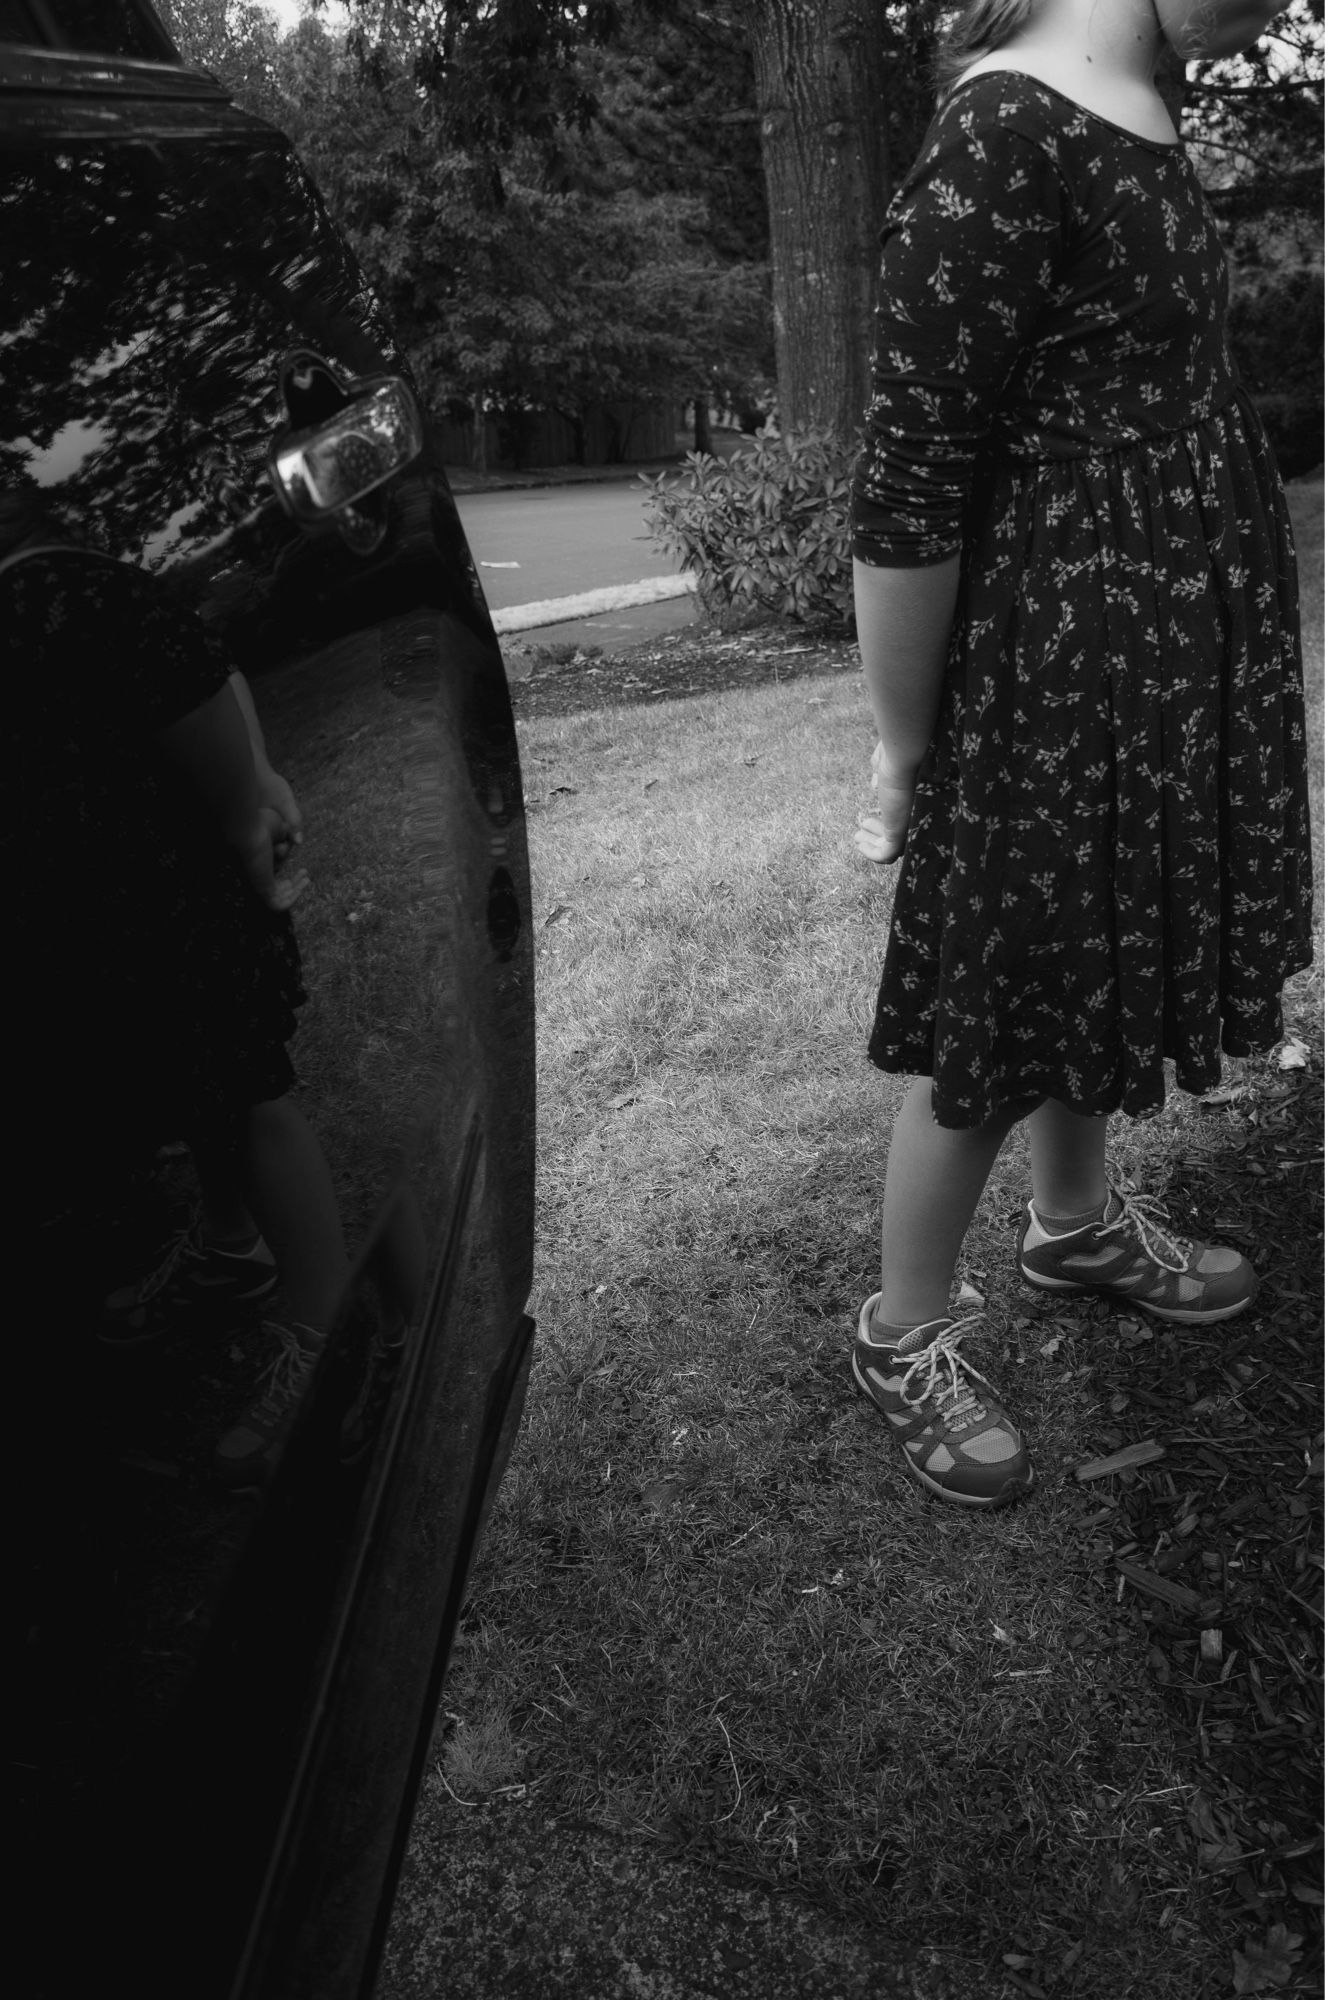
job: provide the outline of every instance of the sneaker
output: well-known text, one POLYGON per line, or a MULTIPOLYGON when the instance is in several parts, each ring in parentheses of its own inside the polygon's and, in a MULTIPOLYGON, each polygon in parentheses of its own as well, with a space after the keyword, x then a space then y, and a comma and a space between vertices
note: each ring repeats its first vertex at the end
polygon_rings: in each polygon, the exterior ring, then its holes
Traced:
POLYGON ((959 1350, 982 1314, 943 1318, 912 1329, 896 1342, 880 1342, 871 1336, 871 1318, 880 1296, 876 1293, 862 1307, 851 1365, 857 1389, 885 1414, 903 1448, 903 1458, 912 1476, 938 1497, 971 1507, 999 1507, 1030 1491, 1035 1475, 1021 1434, 1008 1417, 990 1383, 959 1350))
POLYGON ((1095 1291, 1170 1321, 1197 1324, 1220 1321, 1242 1312, 1255 1297, 1258 1282, 1251 1264, 1238 1252, 1228 1247, 1193 1243, 1175 1233, 1155 1199, 1111 1188, 1102 1221, 1059 1234, 1046 1229, 1031 1201, 1018 1233, 1018 1263, 1027 1282, 1050 1291, 1095 1291))
POLYGON ((245 1251, 228 1250, 206 1243, 196 1223, 172 1240, 158 1264, 135 1284, 115 1290, 105 1298, 100 1342, 113 1348, 130 1348, 159 1338, 182 1311, 220 1313, 257 1304, 275 1290, 278 1275, 272 1254, 259 1235, 245 1251))
POLYGON ((264 1370, 260 1392, 236 1424, 221 1437, 212 1456, 215 1476, 235 1492, 260 1488, 273 1471, 316 1362, 325 1344, 325 1335, 299 1322, 288 1327, 267 1321, 263 1330, 277 1337, 278 1349, 264 1370))

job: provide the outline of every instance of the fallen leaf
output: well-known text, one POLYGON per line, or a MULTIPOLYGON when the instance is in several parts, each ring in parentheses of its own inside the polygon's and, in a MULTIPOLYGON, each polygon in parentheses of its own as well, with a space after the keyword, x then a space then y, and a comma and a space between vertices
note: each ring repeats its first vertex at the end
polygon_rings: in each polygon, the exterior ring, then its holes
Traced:
POLYGON ((1242 1950, 1233 1952, 1234 1974, 1234 1990, 1238 1995, 1261 1992, 1288 1985, 1293 1979, 1302 1941, 1301 1934, 1290 1933, 1283 1924, 1275 1924, 1268 1932, 1263 1945, 1249 1939, 1242 1950))
POLYGON ((1278 1059, 1278 1066, 1281 1071, 1306 1068, 1308 1066, 1309 1050, 1308 1045, 1299 1038, 1295 1036, 1289 1038, 1280 1052, 1278 1059))
POLYGON ((543 920, 543 929, 549 927, 570 913, 570 906, 556 905, 543 920))
POLYGON ((1249 1871, 1243 1868, 1235 1878, 1234 1889, 1244 1903, 1254 1914, 1259 1915, 1264 1909, 1264 1899, 1249 1871))
POLYGON ((1198 1848, 1198 1858, 1202 1867, 1210 1872, 1224 1872, 1244 1859, 1242 1849, 1234 1839, 1202 1842, 1198 1848))

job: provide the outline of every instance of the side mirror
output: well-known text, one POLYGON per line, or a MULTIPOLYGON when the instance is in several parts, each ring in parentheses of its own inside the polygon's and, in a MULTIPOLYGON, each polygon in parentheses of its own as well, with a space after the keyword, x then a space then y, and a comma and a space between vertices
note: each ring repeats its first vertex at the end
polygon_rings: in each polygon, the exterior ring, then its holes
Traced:
POLYGON ((303 528, 336 527, 357 553, 371 553, 385 533, 385 518, 357 504, 407 467, 423 450, 423 425, 415 399, 405 383, 394 377, 354 384, 353 399, 319 423, 281 435, 272 446, 268 461, 269 476, 286 511, 303 528))

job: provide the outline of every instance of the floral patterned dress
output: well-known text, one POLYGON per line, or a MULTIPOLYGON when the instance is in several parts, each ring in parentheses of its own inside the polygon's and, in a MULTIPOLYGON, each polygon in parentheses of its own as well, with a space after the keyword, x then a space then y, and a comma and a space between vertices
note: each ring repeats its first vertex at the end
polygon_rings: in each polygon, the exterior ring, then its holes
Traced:
POLYGON ((1228 272, 1210 213, 1183 147, 1150 142, 1107 122, 1029 76, 1009 70, 976 76, 949 94, 890 213, 884 246, 873 395, 855 489, 855 554, 867 564, 931 565, 961 552, 961 581, 938 723, 919 781, 868 1053, 880 1069, 933 1076, 935 1118, 951 1128, 981 1124, 1014 1099, 1050 1094, 1082 1113, 1145 1113, 1163 1103, 1167 1057, 1182 1088, 1201 1093, 1219 1081, 1221 1052, 1250 1054, 1280 1037, 1282 981, 1311 962, 1311 886, 1296 572, 1285 495, 1256 413, 1239 386, 1224 338, 1228 272))

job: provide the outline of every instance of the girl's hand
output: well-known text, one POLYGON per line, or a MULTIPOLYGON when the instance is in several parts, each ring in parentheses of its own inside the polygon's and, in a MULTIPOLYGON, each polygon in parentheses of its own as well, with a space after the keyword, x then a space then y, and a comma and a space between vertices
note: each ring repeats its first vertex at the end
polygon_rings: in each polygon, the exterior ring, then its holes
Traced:
POLYGON ((276 814, 281 824, 273 843, 277 865, 284 863, 292 852, 303 840, 301 809, 287 780, 273 770, 263 757, 255 756, 255 769, 260 805, 276 814))
POLYGON ((875 812, 859 815, 854 843, 859 852, 872 862, 888 866, 903 855, 915 791, 915 776, 889 771, 883 743, 875 746, 871 762, 871 789, 877 793, 878 804, 875 812))
POLYGON ((307 870, 300 867, 280 872, 293 843, 291 830, 282 813, 274 807, 265 805, 231 832, 230 843, 253 891, 269 909, 286 912, 310 884, 307 870))

